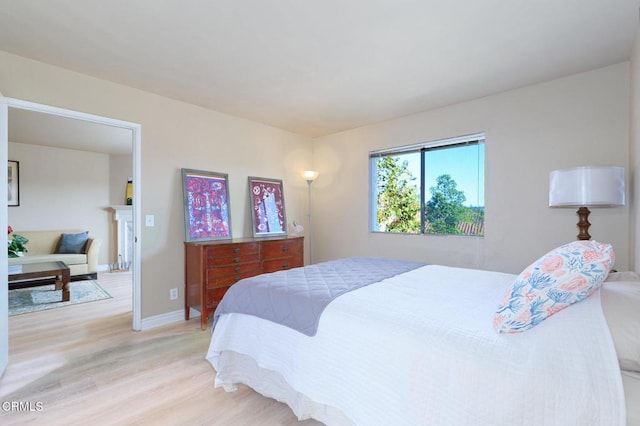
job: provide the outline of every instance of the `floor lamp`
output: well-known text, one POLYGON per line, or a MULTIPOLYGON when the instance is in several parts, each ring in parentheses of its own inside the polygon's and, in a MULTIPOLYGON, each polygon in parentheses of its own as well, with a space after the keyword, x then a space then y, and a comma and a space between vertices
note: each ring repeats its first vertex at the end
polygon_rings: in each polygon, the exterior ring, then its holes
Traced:
POLYGON ((308 234, 309 260, 309 264, 313 263, 312 262, 312 213, 312 197, 311 188, 313 181, 319 176, 317 171, 308 170, 303 172, 303 178, 307 181, 308 187, 308 234))
POLYGON ((625 179, 623 167, 578 167, 568 169, 556 170, 550 173, 549 207, 578 207, 577 214, 579 218, 577 225, 579 229, 578 240, 589 240, 591 236, 588 231, 590 224, 588 218, 590 211, 588 207, 616 207, 625 205, 625 179))

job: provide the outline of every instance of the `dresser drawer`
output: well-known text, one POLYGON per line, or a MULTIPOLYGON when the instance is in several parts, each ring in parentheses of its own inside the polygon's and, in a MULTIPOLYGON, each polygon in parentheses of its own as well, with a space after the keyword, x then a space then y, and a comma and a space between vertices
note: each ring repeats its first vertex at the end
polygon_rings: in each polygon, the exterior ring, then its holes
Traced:
POLYGON ((260 274, 262 271, 260 262, 252 262, 254 263, 241 264, 234 266, 219 267, 213 268, 207 270, 207 288, 218 288, 224 286, 228 286, 243 278, 246 278, 260 274))
POLYGON ((234 275, 250 273, 257 274, 261 273, 260 263, 254 259, 251 260, 253 262, 224 265, 212 267, 207 270, 208 279, 212 279, 216 277, 220 277, 230 275, 234 275))
POLYGON ((284 258, 280 259, 268 260, 263 261, 263 272, 266 273, 289 269, 302 266, 302 259, 301 255, 296 257, 284 258))
POLYGON ((207 262, 205 263, 209 266, 244 262, 256 259, 259 253, 259 243, 248 243, 246 244, 222 245, 213 245, 207 248, 206 253, 207 262))
POLYGON ((254 242, 252 243, 234 244, 230 244, 212 245, 207 247, 206 252, 208 257, 231 257, 235 255, 257 254, 259 250, 259 242, 254 242))
POLYGON ((287 257, 292 257, 301 256, 303 248, 301 238, 295 239, 268 241, 263 242, 262 251, 262 258, 265 260, 277 259, 287 257))

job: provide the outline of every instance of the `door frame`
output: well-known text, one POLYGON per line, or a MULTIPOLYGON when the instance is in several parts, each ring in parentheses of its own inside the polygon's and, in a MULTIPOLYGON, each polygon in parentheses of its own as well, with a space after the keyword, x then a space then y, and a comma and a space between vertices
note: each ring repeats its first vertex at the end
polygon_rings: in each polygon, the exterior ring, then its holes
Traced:
MULTIPOLYGON (((132 130, 133 181, 133 191, 135 195, 132 207, 133 219, 133 234, 134 238, 133 247, 132 276, 132 328, 136 331, 141 331, 141 273, 140 268, 141 244, 141 228, 140 224, 141 212, 141 146, 142 140, 140 124, 87 113, 57 107, 6 97, 4 98, 7 107, 4 111, 0 110, 0 143, 4 143, 5 148, 0 156, 0 161, 3 155, 6 159, 8 155, 8 131, 2 137, 2 115, 5 115, 6 127, 8 129, 8 108, 15 108, 48 114, 132 130)), ((4 314, 0 308, 0 316, 8 317, 8 312, 4 314)), ((7 222, 7 213, 5 208, 4 221, 7 222)), ((5 282, 7 277, 6 271, 3 275, 5 282)), ((3 200, 7 198, 5 186, 5 194, 3 200)), ((4 104, 0 101, 0 108, 4 104)), ((5 169, 5 181, 7 173, 5 169)))
MULTIPOLYGON (((0 256, 0 377, 2 376, 8 364, 8 265, 7 256, 0 256)), ((7 100, 0 92, 0 147, 5 147, 0 149, 0 163, 6 163, 8 160, 8 105, 7 100)), ((3 208, 0 208, 0 228, 4 229, 8 224, 7 185, 0 185, 0 199, 4 201, 3 208)), ((6 182, 8 177, 7 169, 2 166, 1 179, 6 182)), ((0 232, 1 236, 0 241, 7 242, 7 233, 0 232)))

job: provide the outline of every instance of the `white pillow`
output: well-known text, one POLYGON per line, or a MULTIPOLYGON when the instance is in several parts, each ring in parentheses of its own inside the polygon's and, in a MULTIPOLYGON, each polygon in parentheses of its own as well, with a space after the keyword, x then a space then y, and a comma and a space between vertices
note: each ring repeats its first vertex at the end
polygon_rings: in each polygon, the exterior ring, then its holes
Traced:
POLYGON ((602 285, 601 293, 602 307, 613 338, 621 370, 640 371, 640 281, 615 281, 616 276, 611 278, 615 280, 607 280, 602 285))

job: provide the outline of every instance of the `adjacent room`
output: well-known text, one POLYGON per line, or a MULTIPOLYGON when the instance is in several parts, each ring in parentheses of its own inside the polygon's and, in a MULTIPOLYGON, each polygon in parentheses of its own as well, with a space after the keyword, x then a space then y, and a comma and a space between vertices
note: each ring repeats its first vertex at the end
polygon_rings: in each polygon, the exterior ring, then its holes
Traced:
POLYGON ((0 160, 7 161, 7 204, 0 211, 0 225, 7 225, 8 258, 0 264, 0 424, 88 423, 123 424, 402 425, 529 424, 640 425, 640 227, 638 220, 640 149, 640 0, 544 0, 530 3, 332 0, 319 3, 293 1, 179 2, 19 1, 0 1, 0 138, 0 160))

